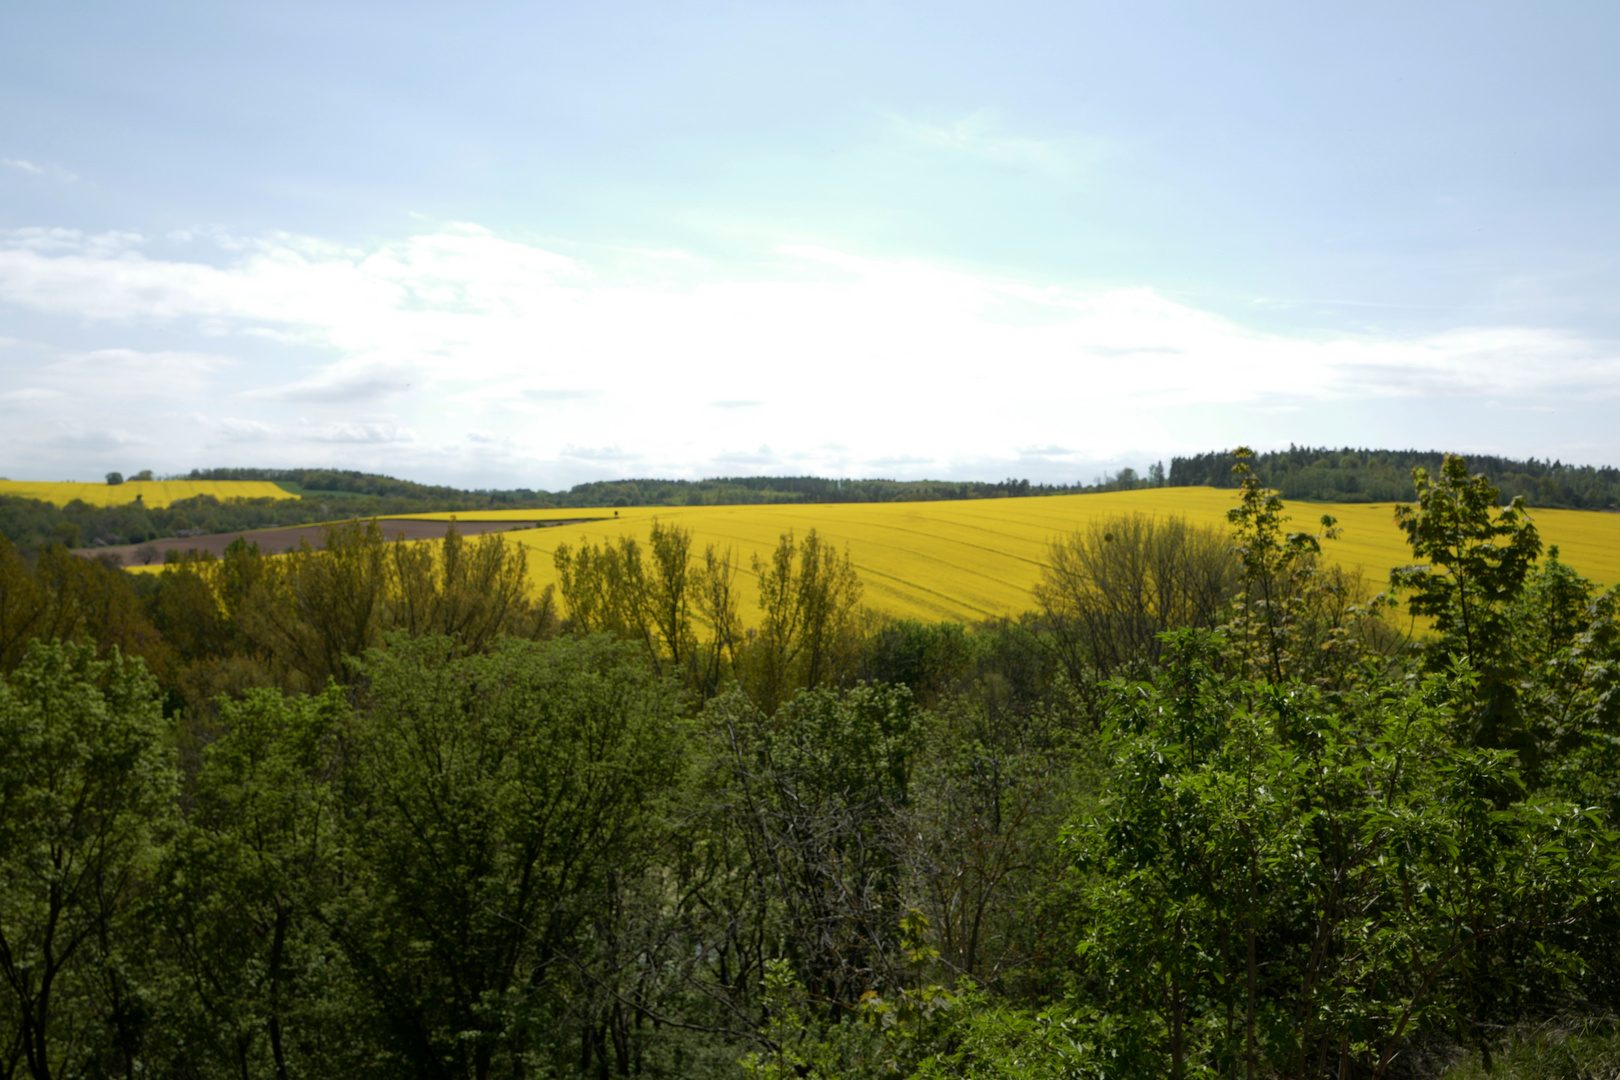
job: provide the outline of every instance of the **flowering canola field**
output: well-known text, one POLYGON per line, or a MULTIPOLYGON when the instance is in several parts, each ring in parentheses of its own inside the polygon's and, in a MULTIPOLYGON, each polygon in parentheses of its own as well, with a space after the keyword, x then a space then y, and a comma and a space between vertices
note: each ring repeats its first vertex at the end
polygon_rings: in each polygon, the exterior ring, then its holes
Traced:
MULTIPOLYGON (((515 532, 507 537, 529 548, 531 574, 540 585, 556 581, 551 555, 559 543, 601 542, 632 534, 645 544, 653 519, 690 528, 697 556, 709 542, 736 552, 744 622, 750 622, 758 607, 750 556, 766 556, 788 529, 801 537, 811 528, 840 548, 847 547, 865 588, 864 603, 880 612, 900 618, 973 621, 1018 613, 1033 607, 1030 596, 1052 538, 1121 513, 1186 516, 1191 522, 1226 528, 1225 513, 1236 501, 1236 491, 1205 488, 1176 488, 1066 496, 884 504, 812 504, 639 508, 612 510, 553 511, 581 515, 610 515, 604 520, 515 532)), ((1392 504, 1326 504, 1290 503, 1293 529, 1314 531, 1323 512, 1339 517, 1342 539, 1324 544, 1329 559, 1360 569, 1380 589, 1391 567, 1410 562, 1409 552, 1393 521, 1392 504)), ((1603 585, 1620 584, 1620 515, 1575 511, 1537 510, 1532 515, 1546 545, 1558 544, 1564 562, 1603 585)), ((479 519, 535 520, 533 510, 479 514, 479 519)), ((415 515, 443 519, 453 514, 415 515)))
POLYGON ((0 480, 0 494, 38 500, 64 506, 76 499, 92 506, 103 507, 134 503, 138 495, 148 508, 163 508, 173 502, 206 494, 222 500, 234 498, 262 498, 285 499, 297 497, 272 482, 226 481, 129 481, 119 485, 76 482, 35 482, 0 480))

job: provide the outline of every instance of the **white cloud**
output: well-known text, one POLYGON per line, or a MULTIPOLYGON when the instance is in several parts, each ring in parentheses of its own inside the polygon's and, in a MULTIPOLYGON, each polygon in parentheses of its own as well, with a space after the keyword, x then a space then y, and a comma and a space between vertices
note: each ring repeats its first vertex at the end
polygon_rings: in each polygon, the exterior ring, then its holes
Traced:
POLYGON ((445 454, 500 452, 513 468, 581 478, 629 470, 690 475, 704 466, 849 472, 881 467, 937 475, 987 462, 1026 463, 1059 472, 1139 447, 1179 449, 1209 437, 1166 425, 1171 412, 1442 395, 1516 399, 1539 393, 1610 395, 1620 383, 1620 356, 1611 347, 1532 327, 1467 327, 1419 338, 1311 338, 1262 333, 1146 288, 1086 289, 1006 279, 923 262, 868 258, 822 247, 783 247, 770 271, 708 269, 675 286, 638 254, 586 262, 468 225, 449 225, 392 243, 357 249, 303 237, 224 238, 199 232, 182 242, 209 245, 192 258, 158 258, 155 244, 132 234, 23 229, 0 237, 0 302, 177 347, 140 350, 122 346, 69 353, 11 343, 0 362, 6 381, 75 394, 72 407, 133 425, 117 401, 161 388, 178 415, 217 416, 227 400, 234 419, 195 423, 150 416, 151 435, 200 447, 264 442, 298 458, 390 453, 343 459, 367 468, 440 468, 445 454), (200 334, 211 342, 206 351, 177 346, 200 334))
POLYGON ((1067 157, 1065 144, 1059 140, 1031 138, 1010 133, 991 110, 974 110, 951 123, 937 124, 897 117, 892 120, 908 138, 930 146, 964 153, 999 163, 1049 167, 1059 164, 1067 157))
POLYGON ((266 442, 285 439, 288 434, 276 425, 252 419, 232 417, 213 418, 195 414, 191 419, 196 426, 213 428, 228 442, 266 442))
POLYGON ((596 447, 585 447, 568 444, 561 449, 562 456, 595 463, 627 463, 639 460, 638 455, 624 450, 617 445, 596 447))
POLYGON ((78 179, 78 175, 60 166, 52 164, 42 165, 26 159, 0 158, 0 164, 34 176, 47 177, 63 183, 75 183, 78 179))
POLYGON ((319 443, 383 444, 413 443, 418 441, 416 432, 395 423, 383 422, 336 422, 322 425, 309 425, 294 433, 296 438, 319 443))
POLYGON ((62 391, 47 388, 32 387, 0 392, 0 402, 21 403, 51 400, 62 396, 62 391))
POLYGON ((586 389, 542 388, 528 388, 516 391, 525 400, 542 403, 553 403, 585 401, 600 397, 603 391, 586 389))
POLYGON ((282 403, 346 405, 372 402, 408 391, 415 376, 413 369, 407 366, 368 365, 363 367, 330 370, 314 378, 245 392, 242 397, 282 403))

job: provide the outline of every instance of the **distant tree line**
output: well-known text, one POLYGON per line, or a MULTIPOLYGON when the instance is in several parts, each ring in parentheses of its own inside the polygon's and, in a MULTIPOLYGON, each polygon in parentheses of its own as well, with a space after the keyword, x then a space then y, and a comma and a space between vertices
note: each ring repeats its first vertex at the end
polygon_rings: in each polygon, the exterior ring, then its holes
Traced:
POLYGON ((280 484, 296 495, 315 497, 369 496, 374 498, 422 501, 433 503, 455 501, 465 504, 465 509, 480 508, 554 506, 547 492, 524 489, 498 490, 465 490, 443 485, 431 485, 353 470, 302 469, 216 468, 212 469, 193 469, 190 473, 174 478, 197 481, 259 481, 280 484))
MULTIPOLYGON (((777 477, 727 477, 697 480, 637 479, 583 483, 558 493, 535 489, 465 490, 349 470, 198 469, 182 478, 194 480, 267 481, 287 487, 289 499, 220 500, 206 495, 154 509, 138 504, 101 508, 77 502, 64 507, 13 496, 0 496, 0 533, 22 548, 35 551, 54 542, 76 547, 145 543, 154 539, 410 513, 532 509, 539 511, 666 506, 931 501, 1063 495, 1167 486, 1234 487, 1232 452, 1217 451, 1150 465, 1144 475, 1129 467, 1095 477, 1090 483, 1042 484, 1012 477, 998 482, 777 477)), ((1439 470, 1444 456, 1437 452, 1292 447, 1255 456, 1254 475, 1285 498, 1348 502, 1393 502, 1415 498, 1412 469, 1439 470)), ((1531 506, 1583 509, 1620 509, 1620 469, 1486 456, 1473 459, 1506 499, 1521 497, 1531 506)))
POLYGON ((0 533, 19 547, 34 551, 56 543, 72 548, 145 543, 150 540, 312 524, 341 519, 442 511, 467 513, 512 506, 463 492, 449 498, 363 495, 336 498, 326 493, 311 493, 305 497, 219 499, 209 494, 176 501, 161 509, 138 502, 98 508, 77 499, 65 506, 16 496, 0 495, 0 533))
MULTIPOLYGON (((1421 468, 1432 474, 1441 468, 1444 455, 1437 451, 1310 447, 1291 446, 1286 450, 1262 452, 1255 456, 1254 469, 1261 481, 1287 498, 1345 502, 1394 502, 1414 499, 1413 469, 1421 468)), ((1486 476, 1506 500, 1522 496, 1528 506, 1604 510, 1620 509, 1620 468, 1569 465, 1560 461, 1520 460, 1489 455, 1470 455, 1470 466, 1486 476)), ((1168 486, 1233 487, 1233 451, 1216 451, 1172 459, 1167 481, 1168 486)))
POLYGON ((155 509, 139 502, 100 508, 77 500, 64 507, 18 496, 0 495, 0 533, 23 549, 38 550, 53 543, 76 547, 140 544, 152 540, 413 513, 622 508, 634 506, 920 501, 1068 494, 1096 490, 1121 490, 1144 485, 1131 468, 1099 479, 1092 485, 1046 485, 1013 478, 998 483, 827 479, 812 477, 762 477, 701 480, 632 480, 587 483, 556 493, 526 489, 470 490, 423 484, 354 471, 241 469, 192 470, 183 480, 268 481, 288 488, 288 498, 219 499, 205 494, 155 509))
POLYGON ((1123 490, 1162 482, 1163 465, 1151 467, 1147 478, 1128 468, 1096 478, 1092 483, 1042 484, 1013 477, 998 482, 827 478, 811 476, 718 477, 698 480, 639 478, 582 483, 564 491, 520 489, 466 491, 444 486, 425 485, 356 471, 322 470, 222 469, 194 470, 184 478, 196 480, 257 480, 278 483, 305 497, 362 495, 442 501, 453 500, 490 508, 585 508, 653 506, 930 501, 1058 495, 1100 490, 1123 490))
POLYGON ((1071 494, 1087 490, 1085 485, 1033 484, 1026 479, 1009 479, 998 482, 962 481, 900 481, 881 479, 843 479, 806 476, 802 477, 738 477, 697 480, 635 479, 584 483, 552 496, 558 506, 666 506, 755 504, 764 503, 853 503, 956 500, 1071 494))

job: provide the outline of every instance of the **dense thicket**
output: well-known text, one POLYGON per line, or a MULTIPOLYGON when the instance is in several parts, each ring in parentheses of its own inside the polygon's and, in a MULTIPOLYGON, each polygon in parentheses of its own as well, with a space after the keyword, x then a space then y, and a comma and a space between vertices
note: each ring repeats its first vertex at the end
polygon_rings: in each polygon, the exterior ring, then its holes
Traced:
MULTIPOLYGON (((1416 497, 1412 470, 1420 468, 1432 474, 1441 469, 1444 455, 1438 451, 1390 450, 1291 446, 1287 449, 1257 454, 1253 467, 1263 482, 1287 498, 1347 502, 1406 502, 1416 497)), ((1520 460, 1487 455, 1471 455, 1470 465, 1488 478, 1506 500, 1522 496, 1528 506, 1609 510, 1620 509, 1620 468, 1567 465, 1560 461, 1520 460)), ((1236 487, 1232 469, 1235 460, 1231 451, 1217 451, 1172 459, 1166 483, 1171 486, 1236 487)))
POLYGON ((0 1077, 334 1077, 1364 1077, 1437 1075, 1457 1055, 1515 1054, 1515 1032, 1601 1020, 1619 1006, 1620 640, 1615 601, 1543 549, 1530 521, 1454 458, 1418 478, 1399 519, 1414 555, 1389 583, 1432 629, 1415 642, 1394 628, 1389 597, 1321 562, 1339 529, 1330 517, 1299 531, 1243 455, 1227 533, 1130 515, 1054 541, 1029 615, 973 628, 877 620, 847 556, 810 531, 748 565, 670 525, 637 540, 558 549, 558 592, 532 596, 522 555, 498 536, 404 545, 360 524, 332 529, 326 549, 268 558, 248 545, 134 576, 50 548, 32 559, 0 540, 0 1077), (742 612, 736 581, 757 576, 759 609, 742 612))

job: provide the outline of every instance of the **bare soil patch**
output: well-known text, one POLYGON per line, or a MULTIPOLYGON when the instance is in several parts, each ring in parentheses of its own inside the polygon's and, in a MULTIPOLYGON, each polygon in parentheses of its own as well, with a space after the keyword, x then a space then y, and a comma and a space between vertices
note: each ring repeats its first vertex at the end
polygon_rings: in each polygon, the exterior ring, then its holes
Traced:
MULTIPOLYGON (((145 548, 156 549, 152 564, 162 563, 168 551, 208 553, 221 558, 227 546, 238 538, 257 544, 266 554, 279 554, 298 549, 305 539, 317 551, 324 547, 323 526, 298 526, 153 540, 147 543, 74 549, 73 553, 88 558, 114 557, 119 564, 128 566, 143 565, 145 548)), ((445 538, 450 521, 382 518, 378 522, 386 539, 439 540, 445 538)), ((597 520, 593 518, 537 519, 533 521, 458 520, 453 523, 460 534, 466 536, 555 526, 597 520)))

